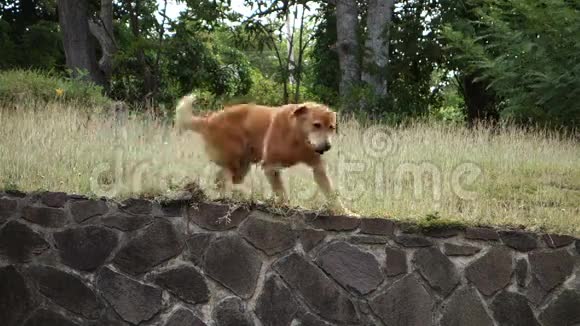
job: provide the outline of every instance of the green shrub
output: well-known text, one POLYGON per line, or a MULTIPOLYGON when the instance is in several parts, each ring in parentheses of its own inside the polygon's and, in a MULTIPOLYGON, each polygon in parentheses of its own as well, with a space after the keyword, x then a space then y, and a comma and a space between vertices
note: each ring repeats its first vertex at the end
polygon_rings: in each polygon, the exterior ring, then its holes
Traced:
POLYGON ((6 71, 0 71, 0 103, 5 105, 20 104, 24 102, 53 102, 72 103, 84 107, 108 106, 112 101, 103 95, 101 87, 87 82, 59 77, 47 72, 36 70, 8 70, 6 71))
POLYGON ((271 79, 265 77, 261 72, 256 69, 251 69, 250 74, 252 82, 252 85, 247 95, 247 99, 259 104, 266 105, 279 105, 283 104, 283 92, 282 85, 278 84, 271 79))
MULTIPOLYGON (((249 91, 242 95, 231 95, 225 94, 221 95, 217 95, 207 90, 197 89, 190 93, 195 95, 197 99, 196 109, 202 111, 213 111, 222 109, 225 105, 230 105, 246 103, 254 103, 262 105, 277 106, 284 105, 283 90, 283 85, 265 76, 257 69, 251 68, 248 73, 251 80, 249 91)), ((299 102, 314 101, 325 103, 317 96, 313 90, 309 89, 305 84, 300 85, 300 98, 299 102)), ((296 89, 294 85, 289 85, 288 88, 290 102, 293 103, 296 89)))
POLYGON ((578 52, 580 48, 580 19, 577 2, 565 0, 533 1, 520 0, 481 1, 482 5, 476 12, 478 16, 477 21, 466 21, 444 27, 443 34, 451 49, 460 53, 456 57, 467 64, 468 72, 478 74, 480 79, 489 84, 489 88, 497 94, 501 102, 498 108, 503 119, 524 124, 534 124, 557 127, 561 126, 575 128, 580 124, 580 66, 578 59, 578 52))
POLYGON ((282 86, 271 80, 266 78, 256 69, 250 69, 251 87, 247 94, 241 95, 217 95, 209 91, 197 89, 191 93, 196 96, 197 100, 196 109, 202 111, 213 111, 222 109, 226 105, 231 105, 245 103, 254 103, 264 105, 270 105, 275 106, 283 104, 282 86))
POLYGON ((466 119, 464 100, 458 91, 459 86, 455 81, 443 87, 440 92, 440 101, 439 105, 433 106, 430 107, 429 117, 436 120, 459 124, 463 124, 466 119))

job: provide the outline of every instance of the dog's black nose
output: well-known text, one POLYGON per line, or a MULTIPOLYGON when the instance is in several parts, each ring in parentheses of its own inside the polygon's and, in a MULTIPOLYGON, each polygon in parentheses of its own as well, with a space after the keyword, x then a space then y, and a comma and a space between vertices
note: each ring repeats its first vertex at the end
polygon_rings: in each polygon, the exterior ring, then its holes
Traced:
POLYGON ((327 143, 325 143, 325 144, 319 147, 316 151, 318 154, 322 154, 331 149, 331 144, 327 143))

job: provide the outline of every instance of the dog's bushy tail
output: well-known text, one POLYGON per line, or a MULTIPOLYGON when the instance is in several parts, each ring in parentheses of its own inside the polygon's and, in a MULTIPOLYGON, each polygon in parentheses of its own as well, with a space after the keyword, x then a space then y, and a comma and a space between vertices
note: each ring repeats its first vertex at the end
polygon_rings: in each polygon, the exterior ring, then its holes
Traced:
POLYGON ((196 100, 195 96, 191 95, 183 97, 179 102, 176 108, 175 121, 175 126, 179 131, 190 130, 197 132, 201 132, 203 127, 205 124, 205 118, 195 117, 192 112, 194 104, 196 100))

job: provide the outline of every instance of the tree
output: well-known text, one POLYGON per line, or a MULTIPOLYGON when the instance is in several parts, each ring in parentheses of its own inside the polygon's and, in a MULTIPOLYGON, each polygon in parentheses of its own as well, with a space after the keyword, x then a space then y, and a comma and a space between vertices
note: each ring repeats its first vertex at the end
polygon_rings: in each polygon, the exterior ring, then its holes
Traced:
MULTIPOLYGON (((362 79, 368 84, 355 88, 355 93, 348 98, 347 104, 365 105, 361 108, 367 115, 399 120, 402 116, 414 116, 427 114, 430 107, 437 105, 439 85, 435 84, 433 76, 436 70, 446 72, 438 32, 441 22, 440 3, 432 0, 413 0, 400 3, 395 7, 386 2, 387 6, 383 10, 392 10, 390 15, 375 15, 377 3, 367 2, 359 3, 359 16, 361 21, 366 21, 365 28, 358 28, 358 38, 367 40, 365 48, 357 50, 357 59, 363 62, 362 71, 362 79), (374 53, 380 53, 380 66, 376 65, 377 60, 374 53), (377 78, 376 87, 372 86, 372 79, 377 78), (376 50, 370 49, 373 42, 376 50), (385 57, 383 51, 388 51, 385 57), (426 13, 430 16, 428 20, 426 13)), ((336 12, 331 5, 322 5, 319 12, 320 19, 314 36, 315 42, 312 51, 312 87, 325 102, 335 104, 339 90, 340 68, 337 45, 337 21, 336 12)))
POLYGON ((90 80, 101 85, 105 85, 105 78, 103 72, 99 69, 96 57, 96 51, 89 28, 89 4, 88 0, 59 0, 58 5, 59 20, 63 36, 63 42, 67 65, 73 72, 74 76, 81 76, 81 71, 86 71, 90 80))
POLYGON ((14 36, 22 36, 28 27, 36 24, 41 21, 57 21, 57 14, 55 8, 55 0, 21 0, 17 1, 11 0, 0 0, 0 19, 10 24, 14 32, 14 36))
POLYGON ((493 0, 480 4, 476 12, 479 20, 467 22, 469 28, 484 31, 476 34, 466 32, 467 28, 448 28, 447 34, 450 45, 459 52, 459 58, 465 62, 468 73, 476 73, 480 86, 486 85, 486 92, 493 92, 502 101, 497 107, 502 117, 522 123, 531 123, 543 125, 577 127, 580 123, 580 110, 577 104, 580 99, 580 66, 578 59, 580 25, 579 4, 565 0, 553 0, 540 2, 493 0))
POLYGON ((0 68, 27 68, 63 70, 65 63, 64 53, 58 23, 58 14, 54 0, 28 0, 16 1, 0 0, 0 55, 2 59, 0 63, 0 68))
POLYGON ((341 75, 339 87, 339 93, 341 97, 345 97, 349 96, 352 90, 360 81, 361 76, 359 58, 358 11, 358 5, 356 0, 337 0, 336 5, 337 41, 336 46, 338 54, 341 75))
POLYGON ((305 51, 309 44, 312 39, 313 38, 309 37, 305 40, 304 38, 305 34, 305 8, 302 8, 300 20, 298 40, 297 51, 298 49, 298 58, 295 64, 294 69, 294 77, 296 85, 295 88, 294 103, 300 103, 301 87, 301 83, 303 78, 304 58, 305 51))
POLYGON ((311 88, 323 102, 333 105, 338 105, 340 77, 341 77, 338 55, 336 49, 337 34, 336 11, 332 5, 326 4, 322 4, 318 12, 319 19, 313 35, 314 43, 309 58, 311 62, 310 71, 306 77, 311 88))
POLYGON ((486 27, 478 23, 480 16, 480 9, 485 6, 486 0, 471 0, 459 2, 452 0, 442 0, 442 17, 444 24, 442 40, 446 49, 445 53, 447 60, 446 65, 449 70, 456 70, 459 81, 459 90, 465 100, 467 124, 471 127, 481 122, 496 123, 500 117, 497 108, 498 99, 490 87, 491 80, 483 78, 481 70, 474 67, 467 56, 466 48, 458 45, 456 37, 458 32, 466 39, 477 39, 482 42, 481 37, 487 33, 486 27))
POLYGON ((388 113, 400 116, 423 116, 429 114, 431 110, 438 108, 441 94, 440 90, 448 84, 449 68, 446 63, 444 53, 440 39, 440 33, 442 18, 441 14, 442 10, 440 1, 424 0, 414 0, 397 4, 394 10, 393 19, 389 31, 389 63, 385 72, 388 78, 388 102, 383 106, 388 107, 388 113))
POLYGON ((392 11, 395 0, 371 0, 368 2, 367 17, 367 28, 364 59, 363 65, 362 80, 370 85, 376 96, 383 97, 387 96, 387 74, 386 72, 388 64, 389 46, 389 37, 388 28, 392 20, 392 11))
MULTIPOLYGON (((156 83, 152 69, 146 57, 144 48, 140 46, 136 50, 137 58, 139 65, 142 70, 142 75, 146 100, 151 97, 157 91, 156 87, 156 83)), ((142 30, 140 26, 140 21, 139 16, 142 10, 143 0, 128 1, 129 14, 130 16, 129 22, 130 28, 133 34, 133 37, 137 40, 141 39, 142 30)))
POLYGON ((100 11, 97 17, 89 20, 89 28, 92 34, 100 43, 102 56, 99 61, 99 67, 103 74, 107 85, 111 78, 113 66, 113 58, 118 49, 117 46, 114 35, 113 22, 113 7, 112 0, 100 0, 100 11))
POLYGON ((305 16, 305 12, 308 8, 308 1, 284 1, 274 0, 268 6, 262 1, 255 2, 257 8, 253 14, 242 22, 243 30, 240 34, 244 36, 239 43, 252 44, 258 49, 259 53, 265 53, 267 49, 275 57, 277 65, 276 81, 281 83, 284 103, 300 101, 302 87, 301 87, 305 72, 305 54, 310 44, 313 39, 309 22, 305 16))

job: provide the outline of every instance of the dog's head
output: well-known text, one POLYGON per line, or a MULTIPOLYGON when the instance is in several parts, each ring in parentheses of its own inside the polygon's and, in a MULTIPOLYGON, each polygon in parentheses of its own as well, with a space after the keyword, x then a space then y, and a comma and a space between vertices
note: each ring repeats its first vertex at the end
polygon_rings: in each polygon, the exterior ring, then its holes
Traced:
POLYGON ((316 103, 309 102, 296 105, 293 111, 293 115, 296 119, 297 127, 304 133, 307 142, 317 153, 322 154, 331 148, 332 138, 336 133, 336 113, 332 111, 326 106, 316 103))

